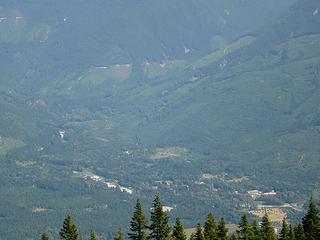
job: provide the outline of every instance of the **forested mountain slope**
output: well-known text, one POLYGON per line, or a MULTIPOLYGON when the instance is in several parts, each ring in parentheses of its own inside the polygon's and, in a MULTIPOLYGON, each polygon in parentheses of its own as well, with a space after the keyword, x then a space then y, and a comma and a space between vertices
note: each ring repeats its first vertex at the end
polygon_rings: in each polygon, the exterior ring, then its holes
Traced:
POLYGON ((319 193, 319 167, 320 115, 319 108, 320 34, 320 6, 318 1, 252 1, 131 1, 55 1, 29 2, 15 0, 1 3, 0 44, 4 57, 0 58, 1 86, 0 105, 1 109, 0 170, 1 190, 0 231, 7 239, 17 239, 21 236, 34 236, 49 226, 56 226, 67 211, 72 211, 86 231, 95 228, 98 232, 112 235, 119 225, 124 226, 133 201, 139 196, 146 203, 158 191, 168 200, 165 204, 173 216, 180 215, 188 226, 194 226, 210 208, 217 217, 225 216, 229 222, 237 221, 238 214, 255 210, 258 204, 282 205, 288 202, 290 207, 283 210, 293 221, 302 214, 303 203, 310 195, 319 193), (263 197, 253 200, 247 192, 255 189, 265 192, 273 190, 278 194, 273 198, 263 197))

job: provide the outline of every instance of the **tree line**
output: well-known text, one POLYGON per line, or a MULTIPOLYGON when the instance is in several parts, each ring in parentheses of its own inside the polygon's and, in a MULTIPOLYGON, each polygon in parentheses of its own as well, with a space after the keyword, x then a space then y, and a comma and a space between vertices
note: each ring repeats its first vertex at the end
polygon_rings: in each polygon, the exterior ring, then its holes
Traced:
MULTIPOLYGON (((310 199, 307 212, 300 223, 293 225, 289 224, 286 219, 283 219, 281 231, 277 235, 267 214, 262 218, 260 223, 256 220, 250 223, 246 214, 242 215, 241 220, 235 233, 228 235, 228 229, 224 217, 217 221, 212 213, 208 214, 203 226, 199 222, 196 228, 195 232, 191 234, 188 238, 181 220, 176 217, 174 227, 169 226, 169 215, 163 210, 163 206, 159 194, 154 199, 150 217, 150 225, 149 220, 145 214, 139 199, 138 199, 134 208, 134 212, 130 222, 129 231, 127 235, 127 239, 132 240, 320 240, 320 216, 316 205, 314 201, 310 199)), ((60 240, 85 240, 79 234, 70 214, 68 214, 65 219, 59 233, 60 240)), ((125 240, 125 235, 121 228, 113 240, 125 240)), ((89 240, 98 240, 96 233, 92 230, 89 240)), ((50 240, 48 233, 43 233, 40 240, 50 240)))

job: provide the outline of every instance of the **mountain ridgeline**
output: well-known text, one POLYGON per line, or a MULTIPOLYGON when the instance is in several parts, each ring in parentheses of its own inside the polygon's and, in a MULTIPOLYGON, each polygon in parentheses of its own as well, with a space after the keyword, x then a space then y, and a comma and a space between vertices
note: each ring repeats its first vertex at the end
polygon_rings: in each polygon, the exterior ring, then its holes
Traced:
POLYGON ((66 212, 71 211, 85 233, 94 228, 101 235, 113 237, 113 230, 120 226, 128 226, 127 220, 136 197, 148 203, 158 192, 165 196, 171 219, 179 215, 187 227, 194 227, 209 212, 213 211, 219 220, 222 216, 228 222, 237 224, 240 214, 260 216, 263 208, 267 207, 275 215, 270 217, 280 223, 285 216, 294 224, 299 222, 305 208, 305 199, 311 195, 318 199, 320 190, 320 109, 320 4, 318 0, 224 0, 154 0, 100 0, 0 1, 0 213, 0 239, 32 238, 50 226, 57 226, 66 212))

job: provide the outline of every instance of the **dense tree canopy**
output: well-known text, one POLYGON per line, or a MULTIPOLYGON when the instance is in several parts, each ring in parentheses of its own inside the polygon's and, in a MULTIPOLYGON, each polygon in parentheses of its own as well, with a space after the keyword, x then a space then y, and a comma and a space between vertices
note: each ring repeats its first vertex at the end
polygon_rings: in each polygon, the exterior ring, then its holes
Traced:
MULTIPOLYGON (((255 219, 250 223, 246 214, 242 215, 237 231, 230 236, 223 217, 217 224, 212 213, 208 214, 203 226, 199 223, 195 231, 189 235, 189 240, 320 240, 320 218, 316 203, 311 199, 306 213, 301 222, 294 226, 288 223, 286 219, 283 219, 281 228, 277 237, 275 229, 267 214, 263 216, 260 223, 255 219)), ((130 222, 128 237, 131 240, 187 240, 187 235, 180 218, 176 218, 172 231, 169 222, 169 215, 163 210, 163 206, 161 202, 160 195, 157 195, 153 202, 153 206, 150 214, 151 223, 149 227, 147 217, 144 213, 140 200, 138 199, 134 208, 133 216, 130 222)), ((59 233, 60 240, 75 240, 79 239, 79 234, 76 226, 73 222, 71 215, 67 214, 62 227, 59 233)), ((113 240, 125 240, 123 231, 120 228, 113 240)), ((87 239, 94 240, 98 240, 97 236, 93 230, 87 239)), ((49 240, 49 234, 43 233, 40 240, 49 240)), ((80 239, 85 239, 81 237, 80 239)))

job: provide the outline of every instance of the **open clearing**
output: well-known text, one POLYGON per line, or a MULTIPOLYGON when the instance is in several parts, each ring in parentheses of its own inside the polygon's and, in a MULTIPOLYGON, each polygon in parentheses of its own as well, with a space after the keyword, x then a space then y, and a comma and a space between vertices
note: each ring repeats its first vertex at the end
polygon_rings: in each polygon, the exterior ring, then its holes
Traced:
POLYGON ((0 137, 0 155, 4 155, 8 152, 13 149, 18 148, 25 146, 25 143, 22 141, 18 139, 8 138, 0 137))
POLYGON ((154 154, 153 154, 149 157, 153 160, 159 160, 169 158, 174 158, 179 157, 186 154, 188 150, 186 148, 174 147, 170 147, 166 148, 157 148, 154 154))
POLYGON ((47 209, 45 208, 36 207, 32 209, 32 213, 41 213, 47 211, 47 209))
POLYGON ((249 212, 255 216, 262 217, 266 214, 267 214, 271 222, 282 222, 283 218, 285 218, 287 215, 282 209, 278 208, 265 208, 267 209, 255 210, 249 212))

